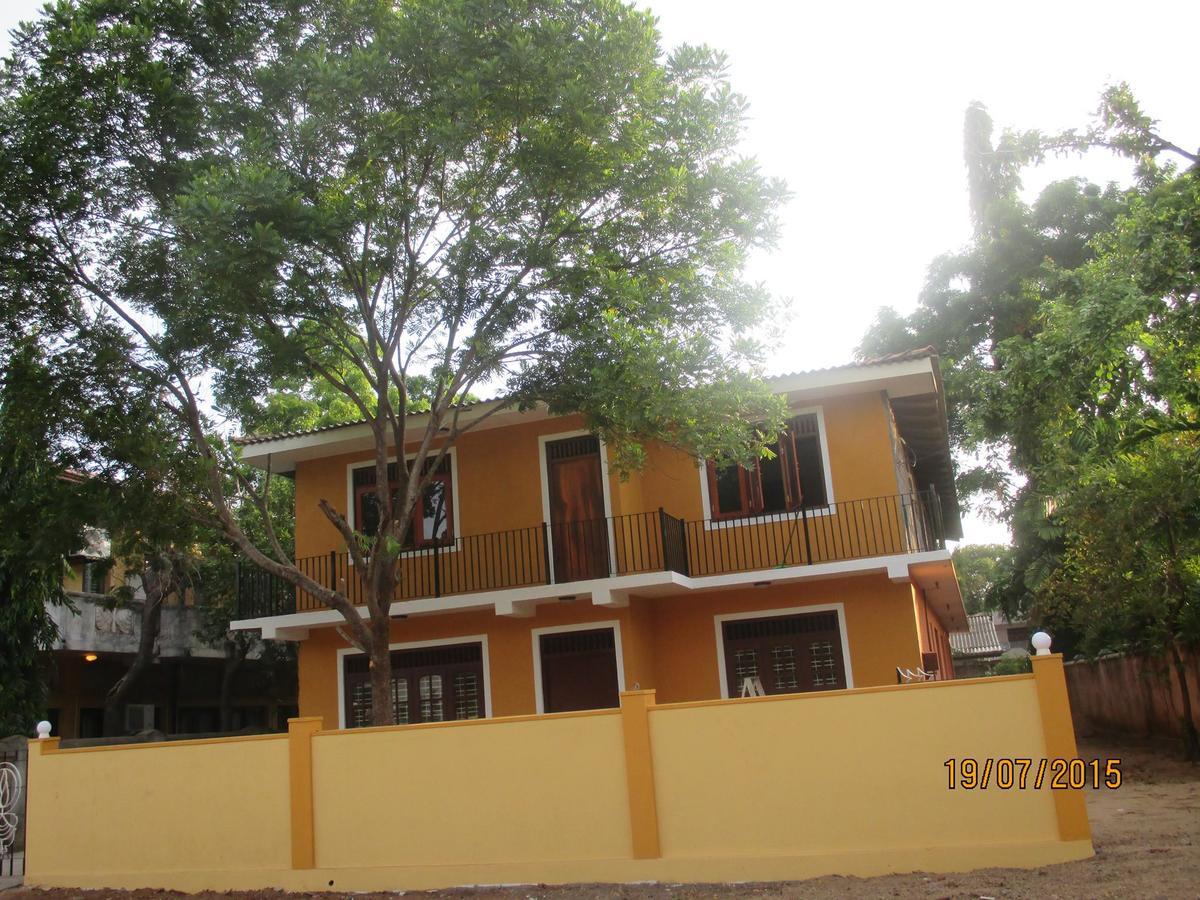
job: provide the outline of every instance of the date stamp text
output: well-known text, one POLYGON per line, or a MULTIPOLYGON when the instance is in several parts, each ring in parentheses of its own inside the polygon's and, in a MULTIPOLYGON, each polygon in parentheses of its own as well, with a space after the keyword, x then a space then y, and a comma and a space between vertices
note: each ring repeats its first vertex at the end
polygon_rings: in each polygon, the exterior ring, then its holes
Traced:
POLYGON ((1121 759, 1093 760, 1074 759, 990 758, 978 759, 968 758, 949 758, 944 763, 948 776, 948 789, 981 790, 989 789, 1012 790, 1041 789, 1048 786, 1051 790, 1078 790, 1086 787, 1116 789, 1122 785, 1121 759))

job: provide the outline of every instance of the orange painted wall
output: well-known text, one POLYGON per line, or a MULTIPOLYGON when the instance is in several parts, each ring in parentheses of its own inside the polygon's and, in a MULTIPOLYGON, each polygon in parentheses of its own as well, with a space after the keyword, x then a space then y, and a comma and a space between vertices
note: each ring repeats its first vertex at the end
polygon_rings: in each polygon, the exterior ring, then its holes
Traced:
POLYGON ((940 675, 945 678, 954 678, 954 672, 952 652, 949 645, 947 629, 934 608, 928 603, 923 590, 914 584, 912 589, 914 612, 918 625, 922 652, 933 652, 937 654, 940 675))
MULTIPOLYGON (((425 641, 466 635, 488 634, 494 715, 528 714, 535 710, 530 628, 611 619, 621 621, 626 687, 658 688, 660 703, 719 697, 714 614, 838 602, 845 603, 855 685, 894 684, 896 667, 919 665, 920 639, 911 589, 878 575, 772 588, 694 594, 673 598, 632 598, 629 607, 617 610, 597 609, 584 600, 571 604, 547 604, 529 619, 499 618, 489 611, 414 618, 393 623, 393 642, 425 641)), ((456 445, 457 534, 470 535, 533 526, 543 521, 538 436, 577 430, 583 423, 576 416, 468 433, 456 445)), ((897 489, 885 398, 876 392, 828 399, 821 404, 835 501, 894 495, 897 489)), ((624 479, 610 475, 610 503, 615 516, 664 508, 671 515, 694 521, 704 517, 698 468, 686 454, 661 446, 652 446, 644 469, 624 479)), ((340 537, 316 507, 322 497, 344 513, 347 505, 347 465, 368 460, 370 454, 360 453, 298 463, 296 474, 296 556, 312 556, 342 549, 340 537)), ((300 647, 300 714, 321 715, 333 723, 338 714, 336 651, 343 643, 332 629, 316 631, 300 647)))
POLYGON ((879 575, 697 594, 655 599, 655 650, 658 678, 656 688, 663 703, 717 698, 721 695, 714 618, 718 614, 749 612, 837 603, 844 605, 854 687, 894 684, 896 666, 911 666, 919 662, 918 634, 908 585, 896 584, 879 575))
MULTIPOLYGON (((535 711, 532 629, 613 619, 620 623, 626 689, 655 688, 662 703, 718 698, 720 694, 714 615, 761 611, 843 602, 855 687, 895 684, 895 668, 919 666, 920 641, 911 588, 875 575, 778 586, 650 598, 633 596, 628 607, 616 609, 597 608, 586 600, 542 605, 531 618, 499 617, 489 610, 397 620, 392 625, 392 641, 405 643, 487 634, 492 698, 491 716, 531 714, 535 711)), ((334 629, 315 630, 299 647, 300 714, 322 716, 330 723, 338 722, 337 650, 347 646, 334 629)))
MULTIPOLYGON (((543 519, 538 444, 538 436, 576 430, 583 426, 580 417, 565 417, 482 431, 469 432, 456 441, 457 499, 460 518, 455 527, 458 534, 481 534, 538 525, 543 519)), ((322 498, 345 516, 347 509, 347 465, 371 460, 370 453, 353 453, 297 463, 296 471, 296 554, 303 557, 344 549, 340 536, 317 507, 322 498)))
MULTIPOLYGON (((533 670, 532 628, 615 620, 620 623, 623 647, 625 683, 628 689, 636 683, 648 688, 641 674, 646 657, 645 619, 631 621, 631 607, 616 609, 599 608, 583 599, 573 603, 557 603, 540 607, 536 616, 528 618, 500 617, 488 610, 397 620, 392 623, 392 643, 407 643, 479 635, 487 635, 492 699, 489 715, 498 716, 533 714, 536 709, 533 670)), ((332 628, 312 632, 312 636, 299 644, 300 715, 306 716, 322 715, 329 724, 338 722, 339 699, 337 695, 337 650, 348 646, 332 628)))
MULTIPOLYGON (((67 568, 65 569, 62 586, 65 591, 72 592, 81 592, 83 585, 83 573, 85 562, 80 558, 75 558, 70 560, 67 568)), ((123 561, 116 559, 108 559, 109 567, 106 577, 106 581, 109 589, 122 585, 125 580, 125 567, 123 561)))
MULTIPOLYGON (((866 393, 829 399, 819 404, 823 415, 835 502, 892 495, 898 492, 889 428, 889 411, 882 393, 866 393)), ((650 448, 646 465, 641 474, 644 509, 651 510, 661 507, 674 516, 692 520, 705 518, 700 489, 700 474, 694 461, 683 453, 664 446, 650 448)))
MULTIPOLYGON (((474 535, 538 525, 543 520, 538 445, 538 436, 580 429, 583 421, 578 417, 566 417, 468 433, 457 441, 458 535, 474 535)), ((888 428, 888 411, 882 394, 866 393, 830 399, 822 403, 835 500, 840 501, 895 495, 898 491, 888 428)), ((614 516, 663 509, 671 515, 689 520, 704 519, 698 466, 684 453, 658 444, 649 448, 646 467, 624 479, 614 473, 610 478, 610 502, 614 516)), ((339 535, 320 511, 317 503, 324 498, 345 515, 347 503, 347 465, 371 459, 368 453, 353 453, 297 463, 296 473, 296 553, 302 558, 344 549, 339 535)))

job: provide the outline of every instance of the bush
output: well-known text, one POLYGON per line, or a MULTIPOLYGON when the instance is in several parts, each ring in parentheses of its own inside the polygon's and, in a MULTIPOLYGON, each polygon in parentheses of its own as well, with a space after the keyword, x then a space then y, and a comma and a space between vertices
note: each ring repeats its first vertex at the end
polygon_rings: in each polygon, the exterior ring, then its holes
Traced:
POLYGON ((1006 656, 997 661, 990 669, 988 674, 994 676, 1028 673, 1032 671, 1031 657, 1026 655, 1006 656))

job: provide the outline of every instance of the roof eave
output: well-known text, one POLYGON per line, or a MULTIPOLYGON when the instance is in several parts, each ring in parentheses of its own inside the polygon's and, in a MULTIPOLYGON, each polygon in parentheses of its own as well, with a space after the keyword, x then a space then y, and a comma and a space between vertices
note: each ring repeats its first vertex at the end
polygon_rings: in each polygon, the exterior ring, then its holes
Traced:
MULTIPOLYGON (((370 424, 359 422, 317 431, 250 441, 240 443, 242 461, 258 468, 278 473, 294 472, 296 462, 315 458, 368 449, 375 445, 370 424)), ((510 409, 497 409, 513 402, 505 398, 472 404, 460 412, 460 420, 465 424, 485 416, 489 416, 489 421, 476 427, 487 428, 501 426, 511 417, 524 415, 536 418, 546 414, 543 406, 522 413, 514 406, 510 409)), ((421 435, 429 422, 429 412, 409 414, 406 419, 406 430, 408 434, 421 435)))

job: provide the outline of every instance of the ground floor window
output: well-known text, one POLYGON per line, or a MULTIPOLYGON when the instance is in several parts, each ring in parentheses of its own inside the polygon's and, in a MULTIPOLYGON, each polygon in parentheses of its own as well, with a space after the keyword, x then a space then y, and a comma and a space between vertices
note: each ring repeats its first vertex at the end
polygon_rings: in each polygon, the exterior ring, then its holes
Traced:
MULTIPOLYGON (((394 722, 403 724, 480 718, 486 716, 482 643, 466 643, 453 645, 395 650, 391 653, 392 676, 391 699, 394 722)), ((369 660, 363 653, 346 656, 344 663, 344 699, 347 728, 372 725, 372 705, 369 660)))
POLYGON ((766 694, 779 694, 847 688, 840 626, 837 610, 801 614, 732 620, 722 622, 722 635, 728 693, 732 698, 740 695, 745 679, 759 679, 766 694))

